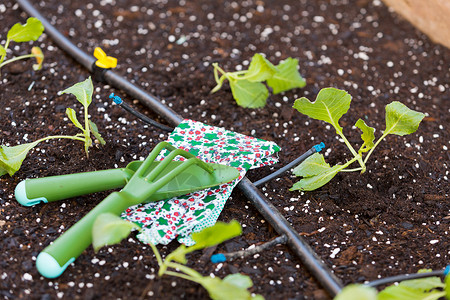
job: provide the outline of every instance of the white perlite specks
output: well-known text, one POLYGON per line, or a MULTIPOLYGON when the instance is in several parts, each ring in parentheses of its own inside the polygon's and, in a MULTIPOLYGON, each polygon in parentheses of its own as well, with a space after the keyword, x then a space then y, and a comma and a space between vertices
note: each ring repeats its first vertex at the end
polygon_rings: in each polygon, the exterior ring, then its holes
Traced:
POLYGON ((335 248, 334 250, 333 248, 331 255, 330 253, 330 258, 335 258, 338 253, 340 252, 340 248, 335 248))

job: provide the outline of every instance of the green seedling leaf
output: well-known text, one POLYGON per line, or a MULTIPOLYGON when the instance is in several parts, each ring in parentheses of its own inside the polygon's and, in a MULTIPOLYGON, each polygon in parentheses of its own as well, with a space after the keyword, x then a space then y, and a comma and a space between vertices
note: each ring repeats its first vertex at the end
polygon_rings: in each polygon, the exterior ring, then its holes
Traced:
POLYGON ((89 126, 92 133, 95 137, 100 143, 101 145, 105 145, 106 143, 104 139, 102 137, 98 131, 98 127, 97 126, 93 121, 89 120, 89 126))
POLYGON ((337 165, 325 170, 314 176, 308 177, 302 179, 298 182, 293 185, 290 189, 290 191, 298 190, 307 191, 311 191, 317 189, 321 187, 327 183, 339 172, 347 166, 344 165, 337 165))
POLYGON ((399 102, 393 102, 386 106, 386 129, 381 137, 374 143, 374 135, 375 129, 369 126, 361 119, 356 122, 355 126, 361 130, 363 143, 357 153, 343 133, 342 128, 339 124, 340 118, 348 111, 351 101, 351 97, 347 92, 333 88, 325 88, 320 91, 316 98, 315 102, 311 102, 305 97, 296 100, 293 107, 301 113, 315 119, 324 121, 332 125, 354 157, 344 165, 338 165, 331 168, 318 156, 312 157, 296 168, 293 172, 297 175, 305 177, 294 185, 290 190, 301 190, 310 191, 322 186, 329 181, 339 172, 348 167, 352 163, 357 161, 360 167, 346 171, 350 172, 357 171, 365 172, 367 168, 366 163, 374 150, 377 146, 388 134, 403 135, 409 134, 415 132, 424 116, 424 114, 410 109, 399 102), (365 151, 368 154, 363 158, 365 151))
POLYGON ((393 285, 388 287, 382 291, 378 295, 377 300, 433 300, 437 300, 446 295, 444 291, 433 290, 428 292, 417 289, 400 284, 397 286, 393 285))
POLYGON ((89 106, 92 100, 93 90, 93 86, 92 81, 90 76, 89 78, 82 82, 77 83, 74 85, 62 91, 61 90, 61 94, 65 94, 69 93, 74 95, 81 104, 86 107, 89 106))
POLYGON ((253 284, 252 280, 248 276, 240 274, 241 273, 234 273, 236 274, 231 274, 226 276, 223 280, 224 281, 233 285, 239 288, 244 289, 252 288, 253 284))
POLYGON ((7 35, 7 39, 17 42, 21 42, 36 41, 43 32, 44 31, 44 27, 41 22, 37 18, 31 17, 27 19, 26 25, 24 25, 17 23, 8 31, 7 35))
POLYGON ((35 71, 39 70, 43 67, 42 66, 44 60, 44 56, 42 50, 38 47, 32 47, 31 53, 35 55, 35 58, 37 63, 32 66, 35 71))
POLYGON ((447 299, 450 299, 450 275, 447 275, 445 278, 444 283, 445 281, 445 288, 444 286, 445 295, 447 299))
POLYGON ((239 106, 246 108, 261 108, 265 106, 268 95, 268 91, 266 87, 262 83, 258 82, 252 82, 245 80, 238 80, 230 79, 230 87, 232 91, 233 96, 239 106))
POLYGON ((355 126, 360 129, 362 133, 361 137, 364 143, 363 144, 360 148, 359 152, 366 152, 375 146, 373 140, 374 142, 375 137, 374 135, 375 129, 369 126, 367 126, 365 122, 361 119, 360 119, 356 122, 355 126))
POLYGON ((195 233, 192 234, 192 238, 196 243, 195 245, 187 248, 191 251, 209 247, 214 246, 232 238, 238 236, 242 233, 242 229, 240 224, 235 219, 229 223, 217 222, 214 226, 203 229, 201 232, 195 233))
POLYGON ((273 93, 276 94, 292 89, 297 88, 302 88, 306 85, 306 81, 303 79, 298 70, 298 60, 290 57, 281 63, 277 65, 278 72, 275 73, 272 77, 267 79, 267 84, 273 89, 273 93))
POLYGON ((444 284, 439 277, 435 276, 435 277, 422 278, 420 279, 408 280, 401 282, 402 285, 408 287, 419 290, 424 291, 429 291, 436 288, 444 288, 444 284))
MULTIPOLYGON (((385 300, 401 300, 405 299, 418 300, 435 300, 439 299, 445 295, 445 291, 435 290, 445 288, 445 285, 438 276, 409 280, 401 281, 398 286, 393 285, 388 287, 379 293, 378 299, 385 300)), ((422 269, 417 273, 424 273, 429 272, 432 270, 422 269)))
POLYGON ((332 300, 377 300, 377 291, 375 288, 367 286, 360 284, 350 284, 342 289, 342 291, 332 300))
POLYGON ((260 108, 265 106, 269 93, 268 88, 261 82, 267 81, 268 85, 272 87, 275 93, 298 87, 303 87, 305 82, 298 72, 297 68, 298 64, 298 60, 289 58, 282 62, 276 67, 262 55, 257 53, 253 57, 248 70, 232 72, 226 72, 219 67, 217 63, 213 63, 214 71, 214 78, 217 85, 211 90, 211 94, 217 92, 223 85, 225 78, 229 80, 233 96, 239 106, 247 108, 260 108), (222 74, 219 79, 219 72, 222 74))
POLYGON ((321 154, 316 152, 305 160, 303 162, 293 169, 293 172, 296 176, 309 177, 317 175, 331 168, 329 164, 325 162, 324 156, 321 154))
POLYGON ((425 114, 410 109, 405 105, 399 102, 395 101, 386 106, 386 129, 383 135, 392 134, 401 136, 410 134, 416 131, 420 123, 425 116, 425 114))
POLYGON ((23 144, 11 147, 2 145, 0 149, 0 176, 7 173, 11 176, 20 169, 22 163, 29 151, 39 143, 39 141, 35 141, 35 142, 23 144))
MULTIPOLYGON (((407 286, 416 289, 423 291, 427 291, 431 290, 435 288, 444 288, 444 284, 438 276, 423 278, 419 279, 407 280, 401 282, 401 285, 407 286)), ((431 269, 422 269, 417 272, 418 273, 428 273, 432 271, 431 269)))
POLYGON ((253 298, 251 294, 247 289, 247 288, 252 286, 253 284, 250 278, 247 276, 239 274, 233 274, 229 275, 222 280, 216 277, 215 278, 207 277, 202 277, 200 281, 201 285, 207 290, 212 300, 221 300, 236 299, 236 300, 265 299, 261 296, 257 295, 253 298))
POLYGON ((188 247, 182 245, 175 250, 167 256, 166 261, 174 260, 180 263, 185 264, 187 261, 185 255, 192 252, 196 250, 202 249, 216 245, 239 235, 242 233, 242 229, 239 223, 235 219, 229 223, 217 222, 214 226, 203 229, 201 232, 195 233, 192 234, 192 238, 196 243, 195 245, 188 247))
POLYGON ((260 54, 256 53, 253 57, 250 64, 248 71, 242 76, 237 78, 247 80, 251 82, 261 82, 266 80, 272 77, 278 70, 273 64, 260 54))
POLYGON ((339 119, 348 111, 352 97, 345 91, 333 88, 324 88, 319 93, 316 98, 315 102, 310 102, 307 98, 303 97, 296 100, 293 107, 303 114, 315 119, 324 121, 332 125, 338 134, 342 134, 342 128, 339 124, 339 119))
POLYGON ((69 118, 74 125, 83 131, 84 131, 84 129, 80 122, 78 120, 76 116, 76 111, 71 108, 66 108, 66 113, 69 118))
POLYGON ((2 56, 6 55, 6 50, 1 44, 0 46, 0 56, 2 56))
POLYGON ((92 233, 93 246, 96 253, 100 248, 106 245, 110 245, 114 244, 119 243, 125 238, 129 235, 132 229, 139 229, 140 227, 130 222, 126 221, 115 215, 111 213, 103 213, 98 216, 93 224, 92 233))

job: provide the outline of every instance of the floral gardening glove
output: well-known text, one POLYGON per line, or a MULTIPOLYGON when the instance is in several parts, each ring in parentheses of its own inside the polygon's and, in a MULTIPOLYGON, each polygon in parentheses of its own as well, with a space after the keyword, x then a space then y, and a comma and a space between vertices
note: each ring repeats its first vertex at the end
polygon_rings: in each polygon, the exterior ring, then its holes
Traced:
MULTIPOLYGON (((191 238, 191 233, 200 231, 215 224, 223 208, 233 189, 245 175, 247 170, 277 163, 277 158, 269 157, 281 148, 274 143, 226 130, 222 128, 206 125, 200 122, 185 119, 169 136, 167 141, 177 148, 188 151, 204 161, 232 166, 240 172, 240 177, 229 183, 213 188, 205 189, 182 196, 151 203, 137 205, 129 208, 122 214, 122 218, 138 224, 143 228, 137 237, 143 243, 167 244, 177 237, 179 242, 189 246, 195 243, 191 238)), ((161 160, 167 155, 163 151, 157 159, 161 160)), ((178 156, 175 160, 183 160, 184 158, 178 156)))

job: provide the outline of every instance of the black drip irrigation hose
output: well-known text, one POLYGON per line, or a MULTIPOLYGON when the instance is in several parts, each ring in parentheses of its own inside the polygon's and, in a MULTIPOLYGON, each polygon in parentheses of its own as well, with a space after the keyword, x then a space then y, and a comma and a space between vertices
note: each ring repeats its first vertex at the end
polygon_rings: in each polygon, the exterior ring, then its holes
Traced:
MULTIPOLYGON (((333 297, 339 293, 342 289, 343 285, 339 279, 328 269, 324 263, 300 235, 295 230, 281 214, 255 186, 250 180, 244 177, 238 186, 261 214, 281 236, 285 235, 288 239, 287 243, 291 249, 300 259, 303 264, 329 294, 333 297)), ((174 111, 162 103, 156 98, 111 70, 104 70, 101 75, 102 79, 107 83, 114 87, 123 91, 132 97, 137 99, 143 104, 168 121, 170 125, 177 126, 184 119, 174 111)), ((91 72, 94 72, 95 58, 88 55, 78 48, 43 17, 43 15, 30 4, 28 0, 16 0, 24 11, 40 20, 44 26, 47 33, 59 47, 65 51, 83 66, 91 72)))
POLYGON ((372 281, 366 284, 366 285, 371 287, 375 287, 387 284, 404 281, 407 280, 418 279, 436 276, 448 276, 450 272, 450 265, 448 265, 445 269, 428 272, 423 273, 405 274, 389 277, 384 278, 372 281))
POLYGON ((342 289, 342 284, 338 278, 328 269, 322 260, 299 234, 295 230, 278 210, 253 184, 247 177, 244 177, 238 185, 237 185, 248 199, 249 199, 264 218, 268 221, 278 234, 285 235, 288 239, 287 244, 291 249, 300 259, 303 264, 311 273, 316 279, 330 294, 333 297, 339 293, 342 289))
POLYGON ((257 246, 250 247, 244 250, 234 252, 230 253, 223 253, 215 254, 211 256, 211 263, 219 263, 227 261, 231 261, 234 259, 239 257, 242 258, 258 253, 275 246, 279 244, 287 244, 287 236, 283 235, 261 245, 257 246))
POLYGON ((255 186, 259 186, 267 182, 280 176, 287 171, 294 167, 298 165, 311 155, 317 152, 320 152, 326 146, 323 142, 314 146, 306 152, 296 159, 285 166, 265 177, 253 183, 255 186))
POLYGON ((114 103, 115 103, 123 108, 123 109, 132 114, 138 118, 142 121, 148 124, 163 130, 169 132, 173 131, 174 128, 159 123, 151 119, 145 115, 134 109, 125 102, 118 96, 115 96, 112 92, 108 98, 113 99, 114 103))

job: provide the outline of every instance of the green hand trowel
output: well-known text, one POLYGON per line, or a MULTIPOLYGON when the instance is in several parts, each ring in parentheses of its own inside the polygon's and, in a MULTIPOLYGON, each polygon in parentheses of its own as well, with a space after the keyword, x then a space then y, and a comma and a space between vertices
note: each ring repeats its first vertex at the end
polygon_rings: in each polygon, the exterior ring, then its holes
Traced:
MULTIPOLYGON (((71 263, 92 243, 92 227, 94 222, 99 215, 107 212, 119 215, 129 207, 148 201, 154 201, 195 191, 229 182, 238 177, 239 173, 235 168, 222 165, 204 162, 184 150, 178 149, 166 142, 158 144, 143 162, 133 162, 121 171, 116 173, 110 170, 103 171, 99 177, 105 177, 112 172, 114 178, 114 183, 103 178, 95 178, 91 173, 100 174, 96 172, 59 176, 65 180, 57 179, 52 185, 47 185, 47 190, 40 190, 41 196, 45 194, 47 201, 54 201, 62 199, 63 195, 79 195, 79 191, 62 192, 52 194, 49 190, 57 188, 58 180, 63 183, 67 190, 71 190, 67 181, 68 176, 76 176, 72 183, 81 189, 80 181, 89 186, 84 192, 106 190, 97 185, 104 184, 110 188, 124 186, 120 192, 113 192, 85 216, 39 254, 36 261, 37 270, 46 278, 55 278, 61 275, 67 267, 71 263), (155 159, 164 148, 171 152, 160 162, 154 162, 155 159), (187 160, 176 162, 172 161, 177 156, 183 156, 187 160), (94 185, 91 181, 96 181, 94 185)), ((28 187, 25 180, 26 193, 33 184, 28 187)))

